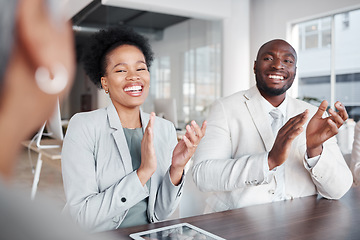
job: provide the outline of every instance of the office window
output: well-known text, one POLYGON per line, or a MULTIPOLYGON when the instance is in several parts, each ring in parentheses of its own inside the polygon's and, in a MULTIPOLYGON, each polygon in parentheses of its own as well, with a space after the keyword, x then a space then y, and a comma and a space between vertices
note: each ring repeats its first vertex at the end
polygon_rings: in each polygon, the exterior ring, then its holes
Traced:
POLYGON ((170 98, 170 92, 171 94, 170 86, 171 88, 170 76, 171 70, 170 61, 170 57, 168 56, 165 56, 154 59, 152 66, 150 70, 151 82, 151 86, 150 91, 155 97, 156 98, 170 98))
POLYGON ((360 120, 360 94, 358 94, 360 86, 360 9, 359 9, 298 23, 293 26, 293 36, 298 36, 298 39, 292 40, 299 43, 294 45, 297 49, 298 55, 298 69, 297 73, 298 81, 298 94, 299 98, 311 101, 313 103, 317 104, 324 99, 333 105, 338 100, 344 104, 351 118, 356 121, 360 120))
POLYGON ((155 60, 150 70, 151 80, 150 96, 144 106, 144 110, 148 112, 154 110, 149 102, 157 98, 172 98, 176 99, 177 116, 180 128, 184 127, 190 120, 195 120, 200 123, 205 119, 208 108, 221 94, 221 51, 222 25, 221 21, 210 21, 195 19, 191 19, 164 30, 163 39, 151 42, 155 53, 155 60))
POLYGON ((221 68, 220 43, 199 47, 185 52, 184 57, 184 69, 185 69, 183 85, 183 111, 185 114, 185 123, 193 119, 197 119, 206 113, 208 105, 212 103, 216 98, 220 97, 220 80, 221 68))
POLYGON ((301 50, 314 49, 319 49, 327 47, 329 47, 331 43, 331 20, 330 16, 325 18, 317 19, 298 24, 299 32, 299 38, 300 46, 299 46, 301 50))

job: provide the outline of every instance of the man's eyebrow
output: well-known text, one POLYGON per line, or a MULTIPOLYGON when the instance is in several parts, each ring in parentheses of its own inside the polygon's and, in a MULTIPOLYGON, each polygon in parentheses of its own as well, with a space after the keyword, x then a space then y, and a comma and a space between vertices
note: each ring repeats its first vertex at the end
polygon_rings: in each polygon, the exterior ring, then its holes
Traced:
POLYGON ((295 55, 291 53, 288 53, 284 55, 287 56, 294 58, 295 59, 296 59, 295 55))
POLYGON ((269 52, 265 52, 261 54, 262 56, 265 55, 274 55, 274 53, 272 52, 267 51, 269 52))
MULTIPOLYGON (((272 56, 276 54, 273 52, 267 51, 269 52, 264 52, 264 53, 260 55, 262 56, 267 55, 271 55, 272 56)), ((287 57, 291 57, 295 59, 296 59, 296 56, 294 54, 290 53, 285 53, 287 54, 283 54, 287 57)))

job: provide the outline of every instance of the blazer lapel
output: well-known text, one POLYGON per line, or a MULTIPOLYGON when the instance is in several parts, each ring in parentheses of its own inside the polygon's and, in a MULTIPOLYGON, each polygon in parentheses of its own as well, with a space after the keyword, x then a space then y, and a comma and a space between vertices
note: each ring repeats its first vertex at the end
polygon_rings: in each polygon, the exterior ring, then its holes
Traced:
POLYGON ((287 111, 287 117, 286 121, 287 121, 291 118, 299 114, 304 107, 298 104, 297 103, 294 98, 293 98, 288 95, 286 97, 288 98, 287 111))
POLYGON ((112 134, 120 154, 122 160, 124 165, 125 171, 127 174, 133 171, 132 164, 132 162, 129 150, 125 136, 119 117, 115 108, 113 104, 111 103, 112 104, 107 107, 107 113, 110 126, 114 131, 112 134))
POLYGON ((149 121, 150 117, 150 115, 146 113, 143 112, 141 108, 140 111, 140 115, 141 119, 142 127, 143 132, 145 132, 145 130, 149 121))
POLYGON ((266 114, 261 103, 261 99, 260 98, 261 96, 256 87, 256 86, 253 87, 245 92, 244 96, 246 100, 245 103, 251 116, 254 123, 262 139, 266 149, 266 151, 270 151, 273 145, 275 138, 271 129, 271 127, 268 123, 266 114))

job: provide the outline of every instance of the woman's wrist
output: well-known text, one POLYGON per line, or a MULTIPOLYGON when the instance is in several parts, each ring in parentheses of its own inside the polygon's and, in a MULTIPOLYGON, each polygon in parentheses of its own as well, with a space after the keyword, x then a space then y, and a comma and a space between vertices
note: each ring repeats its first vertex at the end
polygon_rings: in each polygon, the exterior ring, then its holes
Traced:
POLYGON ((180 184, 184 170, 184 168, 178 167, 174 167, 172 164, 170 167, 170 172, 169 170, 171 182, 176 186, 179 184, 180 184))
POLYGON ((143 186, 146 184, 146 183, 151 177, 154 172, 148 171, 146 169, 139 167, 137 170, 137 174, 140 181, 143 186))

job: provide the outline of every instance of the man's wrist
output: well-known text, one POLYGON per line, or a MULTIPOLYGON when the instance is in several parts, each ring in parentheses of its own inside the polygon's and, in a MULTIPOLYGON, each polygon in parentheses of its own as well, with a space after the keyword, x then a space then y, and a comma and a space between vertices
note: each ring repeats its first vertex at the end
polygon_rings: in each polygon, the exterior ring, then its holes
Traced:
POLYGON ((313 148, 307 148, 307 155, 310 159, 311 158, 321 155, 323 148, 321 144, 320 146, 313 148))

